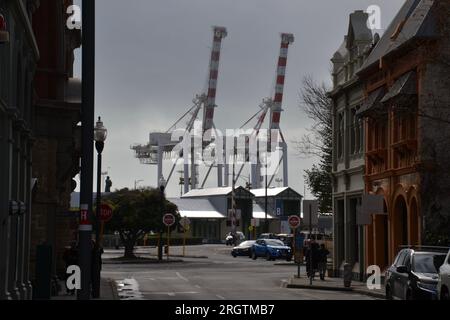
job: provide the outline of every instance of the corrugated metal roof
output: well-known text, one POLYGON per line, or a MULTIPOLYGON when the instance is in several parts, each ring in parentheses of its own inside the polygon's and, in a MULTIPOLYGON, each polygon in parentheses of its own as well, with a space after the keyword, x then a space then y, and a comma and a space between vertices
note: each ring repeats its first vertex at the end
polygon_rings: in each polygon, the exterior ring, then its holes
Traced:
POLYGON ((197 211, 179 210, 180 216, 182 217, 186 217, 192 219, 225 219, 226 217, 220 213, 216 211, 197 211))
POLYGON ((361 68, 361 71, 377 63, 381 58, 394 51, 413 38, 424 38, 433 37, 437 35, 436 25, 431 13, 431 9, 435 2, 432 0, 407 0, 396 16, 388 27, 386 31, 378 42, 361 68), (396 30, 400 30, 396 36, 392 37, 396 32, 396 30))
MULTIPOLYGON (((290 190, 298 194, 296 191, 289 187, 278 187, 274 188, 268 188, 267 191, 267 196, 270 197, 275 197, 279 195, 287 190, 290 190)), ((260 188, 262 189, 251 189, 250 192, 257 198, 265 197, 265 188, 260 188)), ((301 197, 300 193, 299 196, 301 197)))
POLYGON ((225 218, 225 215, 218 211, 209 200, 205 199, 194 199, 172 198, 168 198, 169 201, 177 205, 179 212, 181 216, 185 216, 189 218, 225 218))
POLYGON ((231 193, 232 191, 232 187, 222 187, 220 188, 215 188, 199 189, 195 189, 188 192, 183 195, 182 198, 196 197, 217 196, 225 196, 231 193))

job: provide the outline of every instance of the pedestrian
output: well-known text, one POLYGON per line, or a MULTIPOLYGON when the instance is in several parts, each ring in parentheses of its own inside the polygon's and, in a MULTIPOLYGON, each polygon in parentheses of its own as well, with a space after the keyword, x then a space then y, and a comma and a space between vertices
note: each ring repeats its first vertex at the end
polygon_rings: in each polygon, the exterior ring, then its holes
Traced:
MULTIPOLYGON (((68 267, 74 265, 78 265, 78 249, 76 241, 73 241, 70 246, 71 247, 66 247, 64 252, 63 255, 63 259, 65 263, 66 269, 67 272, 68 267)), ((74 295, 75 291, 74 289, 70 290, 67 286, 67 280, 69 276, 66 271, 65 277, 66 289, 66 290, 67 295, 74 295)))
POLYGON ((307 274, 308 278, 310 278, 311 277, 314 281, 315 273, 317 272, 318 268, 318 259, 319 261, 318 255, 319 247, 317 243, 313 240, 308 240, 308 245, 304 253, 304 255, 305 253, 307 274))
POLYGON ((319 259, 318 264, 320 278, 322 281, 325 280, 325 276, 327 267, 327 257, 330 253, 326 248, 324 244, 321 244, 319 249, 318 254, 319 259))

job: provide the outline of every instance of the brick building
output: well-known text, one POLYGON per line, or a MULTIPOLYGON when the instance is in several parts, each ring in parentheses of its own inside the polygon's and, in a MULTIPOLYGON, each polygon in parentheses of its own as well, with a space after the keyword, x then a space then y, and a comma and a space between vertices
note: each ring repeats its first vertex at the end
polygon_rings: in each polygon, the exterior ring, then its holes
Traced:
POLYGON ((53 271, 57 272, 56 263, 61 247, 69 243, 70 229, 76 221, 76 217, 64 217, 69 207, 70 193, 74 186, 72 178, 78 171, 78 157, 75 139, 80 110, 80 82, 72 78, 73 50, 80 45, 80 32, 66 30, 66 9, 73 1, 33 0, 24 1, 12 0, 1 0, 0 13, 6 19, 6 30, 2 31, 0 42, 0 246, 0 299, 31 299, 33 290, 35 249, 38 244, 45 242, 54 248, 53 271))
POLYGON ((448 240, 450 227, 450 174, 448 173, 450 128, 450 1, 407 0, 371 53, 358 74, 364 86, 365 101, 358 114, 364 118, 366 135, 365 143, 366 153, 365 185, 366 193, 379 194, 384 196, 386 214, 377 214, 372 216, 373 222, 365 228, 366 265, 376 264, 383 268, 391 264, 401 245, 434 244, 448 240))
POLYGON ((70 195, 77 185, 73 178, 79 171, 80 143, 78 122, 80 121, 81 101, 81 80, 73 78, 74 50, 81 45, 81 35, 80 30, 69 30, 66 26, 67 15, 66 8, 73 3, 68 0, 63 1, 41 0, 38 8, 33 16, 33 27, 41 56, 37 68, 34 81, 35 85, 35 94, 34 113, 35 123, 34 130, 35 142, 33 146, 33 176, 37 181, 33 196, 33 208, 31 232, 31 270, 34 277, 39 276, 34 274, 35 255, 37 246, 44 243, 52 246, 52 272, 56 275, 63 273, 64 264, 62 258, 64 247, 70 245, 71 241, 76 240, 77 223, 77 216, 70 210, 70 195))

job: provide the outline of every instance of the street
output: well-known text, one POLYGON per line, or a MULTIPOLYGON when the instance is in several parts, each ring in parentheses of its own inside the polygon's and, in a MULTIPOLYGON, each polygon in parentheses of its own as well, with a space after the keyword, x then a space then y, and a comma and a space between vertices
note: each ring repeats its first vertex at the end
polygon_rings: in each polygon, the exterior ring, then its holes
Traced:
MULTIPOLYGON (((104 263, 102 273, 102 277, 114 279, 118 285, 120 299, 177 300, 373 300, 373 298, 359 294, 327 291, 296 289, 286 289, 283 284, 297 271, 297 266, 285 264, 285 261, 270 262, 260 258, 255 261, 245 257, 233 258, 230 254, 231 248, 224 245, 203 245, 199 246, 187 246, 186 255, 193 258, 182 258, 185 262, 138 264, 114 264, 104 263), (206 256, 209 258, 195 258, 191 256, 206 256)), ((136 250, 137 254, 142 256, 155 255, 157 249, 147 247, 136 250)), ((105 250, 104 259, 112 258, 121 256, 124 250, 105 250)), ((172 255, 177 255, 181 253, 181 247, 174 247, 169 250, 172 255)), ((301 274, 305 276, 305 271, 302 267, 301 274)))

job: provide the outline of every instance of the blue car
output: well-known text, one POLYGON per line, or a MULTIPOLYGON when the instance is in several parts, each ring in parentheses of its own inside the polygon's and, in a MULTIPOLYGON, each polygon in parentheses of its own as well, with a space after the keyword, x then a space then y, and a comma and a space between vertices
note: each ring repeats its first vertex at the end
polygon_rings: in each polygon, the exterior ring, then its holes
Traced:
POLYGON ((258 239, 251 249, 252 259, 255 260, 259 257, 265 257, 268 261, 280 259, 284 259, 288 261, 292 261, 292 251, 290 247, 285 245, 281 240, 271 239, 258 239))

